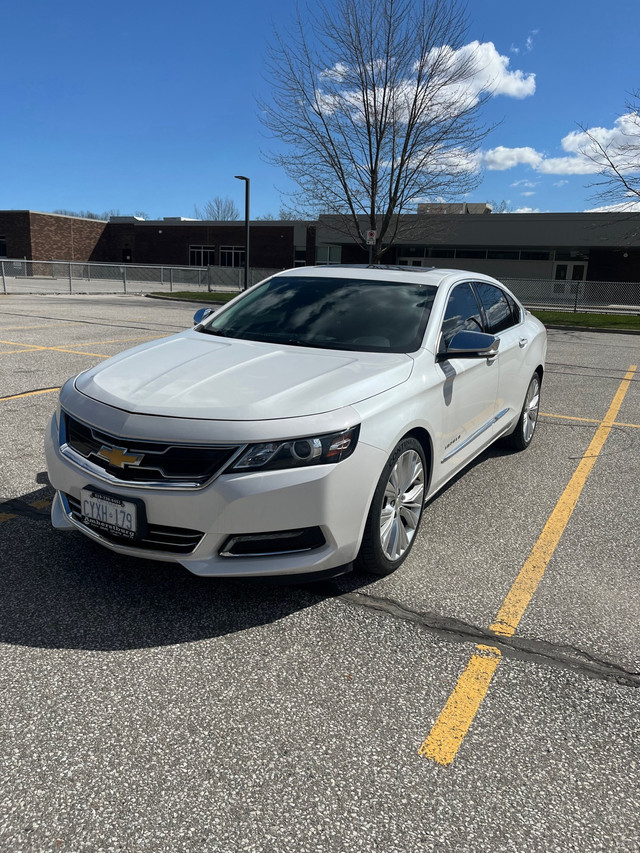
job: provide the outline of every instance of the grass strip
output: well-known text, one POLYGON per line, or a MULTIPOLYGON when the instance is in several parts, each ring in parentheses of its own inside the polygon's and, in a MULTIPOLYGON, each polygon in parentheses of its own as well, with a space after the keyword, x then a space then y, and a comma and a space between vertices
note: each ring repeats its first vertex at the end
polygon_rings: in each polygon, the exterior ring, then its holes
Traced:
POLYGON ((546 325, 574 326, 578 328, 586 328, 634 330, 640 331, 640 315, 623 314, 577 313, 561 311, 532 309, 532 313, 546 325))

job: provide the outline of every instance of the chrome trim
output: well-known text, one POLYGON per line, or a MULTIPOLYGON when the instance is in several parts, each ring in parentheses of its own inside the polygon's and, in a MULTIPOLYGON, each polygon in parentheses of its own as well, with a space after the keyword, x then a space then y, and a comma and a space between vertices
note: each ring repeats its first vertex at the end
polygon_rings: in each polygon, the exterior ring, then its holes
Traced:
POLYGON ((477 430, 457 447, 442 459, 442 463, 447 461, 471 443, 482 434, 508 413, 509 409, 505 408, 492 418, 484 425, 477 430))
POLYGON ((318 550, 318 548, 312 548, 309 547, 292 550, 280 551, 273 551, 245 554, 236 554, 225 551, 218 552, 220 557, 235 559, 239 558, 244 559, 248 559, 264 557, 279 556, 283 556, 304 553, 314 550, 318 550))
MULTIPOLYGON (((201 490, 207 487, 229 468, 248 447, 246 443, 238 446, 236 451, 216 473, 203 483, 190 481, 162 480, 131 481, 118 478, 110 474, 102 467, 93 463, 67 443, 66 424, 63 414, 73 418, 88 428, 94 436, 94 427, 62 409, 58 424, 59 430, 58 434, 60 454, 68 461, 83 472, 110 485, 143 490, 157 489, 179 491, 187 491, 201 490)), ((205 447, 223 448, 230 445, 218 444, 213 445, 193 444, 175 444, 167 441, 167 448, 162 451, 148 451, 149 454, 162 455, 171 447, 197 448, 205 447)), ((103 434, 129 445, 135 446, 135 442, 158 444, 164 443, 157 440, 149 442, 143 439, 130 439, 120 436, 112 436, 107 431, 103 434)), ((161 467, 149 470, 162 471, 161 467)), ((138 471, 147 469, 138 467, 138 471)))
POLYGON ((159 548, 145 548, 128 545, 124 542, 122 543, 114 542, 102 536, 92 528, 84 524, 74 517, 74 513, 64 492, 58 491, 59 496, 67 519, 76 529, 102 546, 129 555, 140 557, 149 555, 154 559, 160 559, 167 560, 167 557, 174 558, 192 556, 200 545, 206 534, 203 533, 195 547, 189 551, 183 553, 166 551, 159 548))
MULTIPOLYGON (((322 545, 288 550, 278 550, 241 554, 233 553, 229 550, 239 540, 247 538, 248 534, 238 534, 229 538, 225 551, 219 551, 219 557, 235 559, 239 558, 244 559, 250 559, 256 557, 283 556, 291 554, 298 554, 318 550, 327 545, 326 538, 322 545)), ((277 532, 275 533, 253 534, 256 538, 260 537, 266 540, 270 538, 274 539, 274 543, 283 538, 282 534, 277 532)))

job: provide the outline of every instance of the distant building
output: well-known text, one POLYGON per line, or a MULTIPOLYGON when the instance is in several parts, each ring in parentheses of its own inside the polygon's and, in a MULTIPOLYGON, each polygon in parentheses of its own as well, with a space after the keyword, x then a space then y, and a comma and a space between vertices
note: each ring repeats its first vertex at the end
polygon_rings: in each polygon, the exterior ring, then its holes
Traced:
MULTIPOLYGON (((579 281, 640 282, 640 214, 610 213, 564 213, 492 214, 488 204, 452 204, 418 205, 418 212, 397 218, 398 238, 382 259, 388 264, 464 268, 508 279, 554 279, 558 288, 579 281)), ((135 217, 113 217, 109 222, 28 211, 0 211, 0 257, 33 260, 63 260, 184 266, 215 266, 238 267, 244 266, 244 222, 196 221, 173 217, 148 222, 135 217)), ((300 265, 367 262, 367 253, 342 231, 335 217, 321 215, 317 221, 253 221, 250 226, 251 266, 267 269, 282 269, 300 265)), ((363 219, 362 231, 368 227, 363 219)))

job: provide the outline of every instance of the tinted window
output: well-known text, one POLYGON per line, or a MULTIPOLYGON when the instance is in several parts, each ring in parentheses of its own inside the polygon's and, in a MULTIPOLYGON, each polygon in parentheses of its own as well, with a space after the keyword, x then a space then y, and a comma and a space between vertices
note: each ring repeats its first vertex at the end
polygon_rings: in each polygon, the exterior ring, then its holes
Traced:
POLYGON ((203 328, 203 332, 229 337, 322 348, 375 352, 412 352, 420 347, 436 291, 435 287, 427 285, 341 278, 277 276, 267 281, 233 305, 215 315, 214 319, 203 328))
POLYGON ((470 285, 466 283, 455 286, 449 297, 442 327, 442 334, 441 345, 447 347, 455 334, 461 330, 484 331, 482 319, 476 298, 470 285))
POLYGON ((491 334, 496 334, 514 324, 512 308, 507 300, 505 293, 499 288, 485 283, 474 283, 474 286, 483 306, 487 322, 487 331, 491 334))
POLYGON ((519 306, 515 301, 509 294, 505 294, 510 307, 511 308, 512 320, 513 325, 517 325, 521 320, 521 310, 519 306))

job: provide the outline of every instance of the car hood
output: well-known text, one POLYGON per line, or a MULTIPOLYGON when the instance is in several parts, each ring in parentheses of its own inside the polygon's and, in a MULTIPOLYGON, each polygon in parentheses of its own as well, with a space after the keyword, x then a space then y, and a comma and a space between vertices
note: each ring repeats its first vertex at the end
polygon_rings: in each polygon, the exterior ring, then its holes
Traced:
POLYGON ((413 360, 405 354, 368 353, 351 353, 241 340, 222 339, 190 331, 126 351, 81 374, 76 379, 76 388, 88 397, 130 412, 158 415, 242 421, 302 417, 335 410, 381 393, 407 380, 411 373, 413 360))

